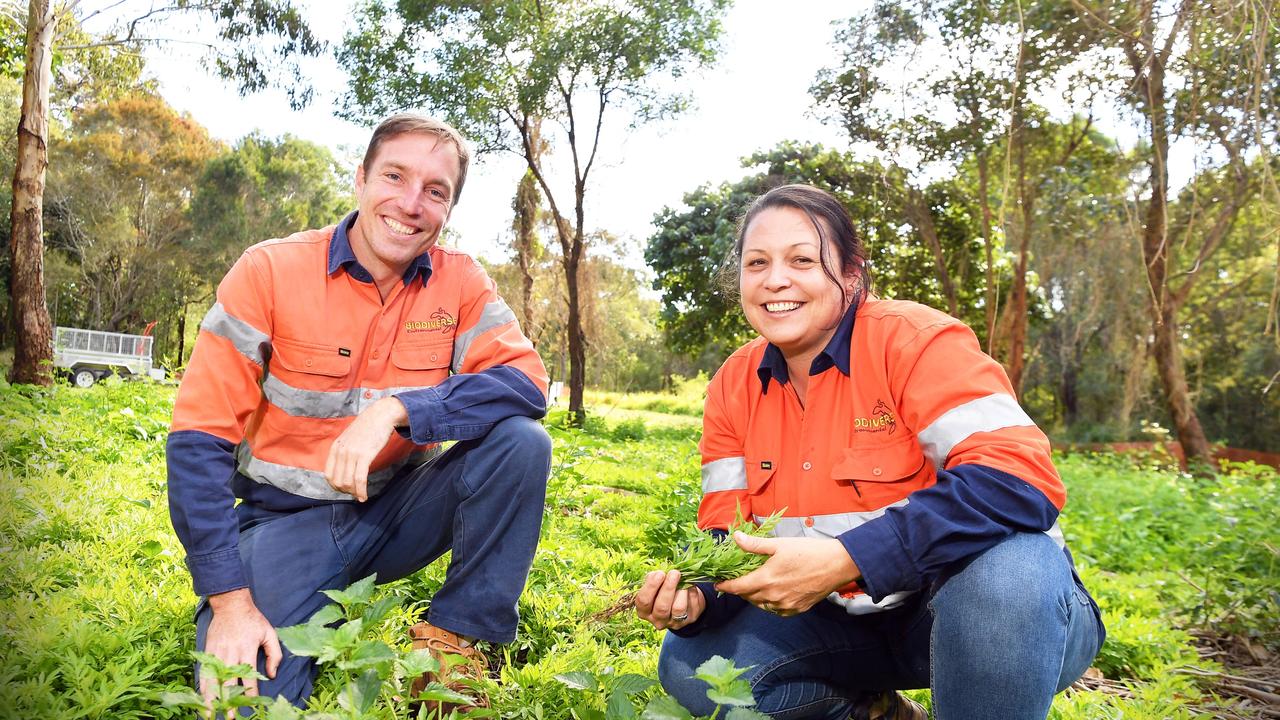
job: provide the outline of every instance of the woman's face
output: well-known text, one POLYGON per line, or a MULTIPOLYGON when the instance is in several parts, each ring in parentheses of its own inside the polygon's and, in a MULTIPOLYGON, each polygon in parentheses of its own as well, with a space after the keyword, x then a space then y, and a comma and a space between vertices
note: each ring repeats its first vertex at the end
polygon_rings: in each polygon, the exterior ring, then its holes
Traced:
MULTIPOLYGON (((854 277, 845 277, 845 293, 831 281, 821 265, 821 237, 803 210, 787 207, 765 209, 756 216, 745 229, 741 260, 740 291, 743 310, 750 325, 789 358, 817 353, 823 349, 833 333, 846 307, 844 297, 853 297, 854 277)), ((828 245, 828 256, 838 268, 837 249, 828 245)), ((839 277, 838 269, 833 268, 833 274, 839 277)))

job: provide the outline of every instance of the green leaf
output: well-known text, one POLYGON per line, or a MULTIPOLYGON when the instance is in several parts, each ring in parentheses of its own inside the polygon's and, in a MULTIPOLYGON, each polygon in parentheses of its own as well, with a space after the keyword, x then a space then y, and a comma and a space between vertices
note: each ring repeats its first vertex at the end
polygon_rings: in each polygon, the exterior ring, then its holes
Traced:
POLYGON ((187 707, 204 708, 205 704, 202 696, 192 690, 185 690, 177 692, 165 692, 160 695, 160 700, 163 707, 187 707))
POLYGON ((733 707, 726 716, 725 720, 771 720, 771 716, 765 714, 750 708, 738 707, 733 707))
POLYGON ((636 694, 644 691, 656 684, 656 681, 648 677, 633 673, 628 673, 618 677, 612 686, 615 691, 620 691, 628 695, 636 694))
POLYGON ((459 704, 470 704, 473 698, 445 686, 438 682, 427 683, 427 685, 415 698, 419 700, 426 700, 459 704))
POLYGON ((373 627, 380 623, 393 610, 401 604, 401 599, 395 596, 387 595, 375 602, 363 613, 362 618, 366 627, 373 627))
POLYGON ((365 671, 356 679, 348 682, 338 697, 338 702, 341 707, 355 713, 363 714, 368 712, 376 701, 382 685, 382 680, 376 670, 370 669, 365 671))
POLYGON ((662 695, 651 700, 641 714, 641 720, 693 720, 693 716, 674 699, 666 695, 662 695))
POLYGON ((605 716, 607 720, 634 720, 636 717, 635 709, 626 693, 616 689, 608 698, 605 716))
POLYGON ((599 686, 596 677, 591 673, 583 671, 572 671, 566 673, 554 675, 554 678, 571 689, 595 691, 599 686))
POLYGON ((359 644, 352 653, 350 659, 339 663, 338 667, 345 670, 355 670, 373 666, 391 664, 397 657, 396 652, 383 642, 378 640, 368 640, 359 644))
POLYGON ((437 672, 440 668, 439 662, 432 656, 428 650, 422 649, 405 653, 399 660, 399 665, 406 677, 415 678, 427 672, 437 672))
POLYGON ((362 579, 342 590, 326 590, 322 592, 331 599, 349 609, 354 605, 368 603, 375 586, 376 574, 362 579))
POLYGON ((163 552, 163 545, 158 541, 152 539, 141 544, 138 549, 136 555, 146 558, 153 558, 159 555, 163 552))
POLYGON ((704 662, 696 669, 694 677, 701 679, 714 686, 722 686, 730 683, 753 666, 738 668, 732 661, 721 656, 717 655, 704 662))
POLYGON ((280 640, 293 654, 308 657, 317 657, 332 646, 337 630, 320 625, 303 624, 278 629, 277 633, 280 640))
POLYGON ((307 624, 323 626, 339 621, 345 618, 344 613, 340 605, 334 604, 329 604, 319 610, 308 619, 307 624))
POLYGON ((267 708, 266 715, 266 720, 302 720, 303 716, 303 712, 281 697, 277 697, 273 703, 267 708))
POLYGON ((739 706, 752 706, 756 704, 752 694, 750 684, 743 680, 736 680, 726 685, 712 688, 707 691, 707 697, 717 704, 739 706))
POLYGON ((331 643, 333 647, 341 649, 349 648, 355 645, 363 628, 363 623, 361 619, 357 618, 349 621, 339 627, 336 631, 331 643))

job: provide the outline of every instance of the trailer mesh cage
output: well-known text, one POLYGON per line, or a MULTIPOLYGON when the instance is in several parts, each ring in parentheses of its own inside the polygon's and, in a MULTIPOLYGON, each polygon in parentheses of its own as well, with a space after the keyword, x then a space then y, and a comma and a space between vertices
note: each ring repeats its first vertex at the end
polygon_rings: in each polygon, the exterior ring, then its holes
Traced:
POLYGON ((76 351, 128 356, 143 359, 151 358, 154 337, 59 327, 56 330, 54 342, 55 350, 64 351, 76 351))

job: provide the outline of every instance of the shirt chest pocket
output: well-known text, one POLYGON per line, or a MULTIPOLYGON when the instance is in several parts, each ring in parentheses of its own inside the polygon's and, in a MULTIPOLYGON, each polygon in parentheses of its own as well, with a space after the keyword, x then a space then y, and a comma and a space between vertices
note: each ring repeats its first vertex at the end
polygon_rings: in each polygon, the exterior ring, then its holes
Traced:
POLYGON ((898 438, 859 442, 857 437, 850 447, 839 450, 832 466, 832 477, 839 485, 852 487, 868 509, 883 507, 903 499, 912 492, 931 484, 934 477, 933 467, 928 463, 914 433, 898 438))
POLYGON ((278 337, 272 341, 272 353, 269 367, 272 374, 302 389, 326 390, 346 385, 342 382, 351 372, 351 360, 349 355, 343 355, 339 346, 305 342, 278 337))
POLYGON ((453 344, 452 339, 427 343, 400 344, 393 346, 390 357, 392 365, 396 368, 398 377, 393 384, 405 386, 427 386, 437 384, 448 377, 452 356, 453 344))

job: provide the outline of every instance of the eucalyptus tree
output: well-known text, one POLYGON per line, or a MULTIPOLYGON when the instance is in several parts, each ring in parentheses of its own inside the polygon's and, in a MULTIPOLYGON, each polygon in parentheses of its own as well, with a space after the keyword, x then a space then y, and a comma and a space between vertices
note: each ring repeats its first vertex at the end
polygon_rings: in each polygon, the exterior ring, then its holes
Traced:
POLYGON ((1133 2, 1126 0, 1072 0, 1033 5, 1026 19, 1056 56, 1087 61, 1115 103, 1142 121, 1148 171, 1138 217, 1140 243, 1145 263, 1155 363, 1176 434, 1188 456, 1209 464, 1212 455, 1188 388, 1181 339, 1187 325, 1179 314, 1213 257, 1223 246, 1243 209, 1254 199, 1271 166, 1250 161, 1258 153, 1270 159, 1280 125, 1280 73, 1277 62, 1275 3, 1213 3, 1200 0, 1133 2), (1171 226, 1169 156, 1177 140, 1190 148, 1201 171, 1219 169, 1223 180, 1203 186, 1193 182, 1185 201, 1196 208, 1171 226))
POLYGON ((105 49, 119 50, 124 58, 138 58, 142 45, 172 41, 147 34, 175 15, 187 13, 204 18, 214 28, 221 46, 211 46, 208 58, 217 75, 237 81, 242 92, 257 91, 277 82, 284 85, 297 105, 305 103, 310 95, 293 58, 299 55, 318 55, 322 48, 289 0, 218 0, 196 3, 185 0, 130 4, 128 0, 94 3, 83 0, 29 0, 26 16, 19 22, 26 30, 21 114, 17 128, 18 142, 10 219, 11 309, 15 326, 15 358, 8 378, 13 382, 44 384, 51 382, 52 330, 45 298, 43 207, 49 143, 50 92, 55 76, 54 61, 80 58, 88 73, 80 78, 89 81, 104 68, 98 63, 105 49), (87 37, 80 29, 84 21, 110 11, 126 19, 101 36, 87 37), (275 45, 263 45, 263 37, 276 39, 275 45))
POLYGON ((449 119, 479 143, 482 150, 503 149, 521 155, 549 207, 561 252, 568 302, 570 414, 582 419, 586 353, 579 272, 589 243, 586 209, 589 184, 607 129, 616 124, 632 127, 677 113, 688 104, 675 81, 691 68, 708 65, 715 57, 726 0, 655 0, 624 2, 565 0, 420 0, 413 2, 367 1, 356 8, 354 24, 337 56, 352 78, 342 111, 348 118, 369 120, 400 108, 425 106, 449 119), (547 161, 567 154, 568 182, 561 184, 547 161), (551 152, 540 154, 536 141, 539 136, 547 142, 551 152))

